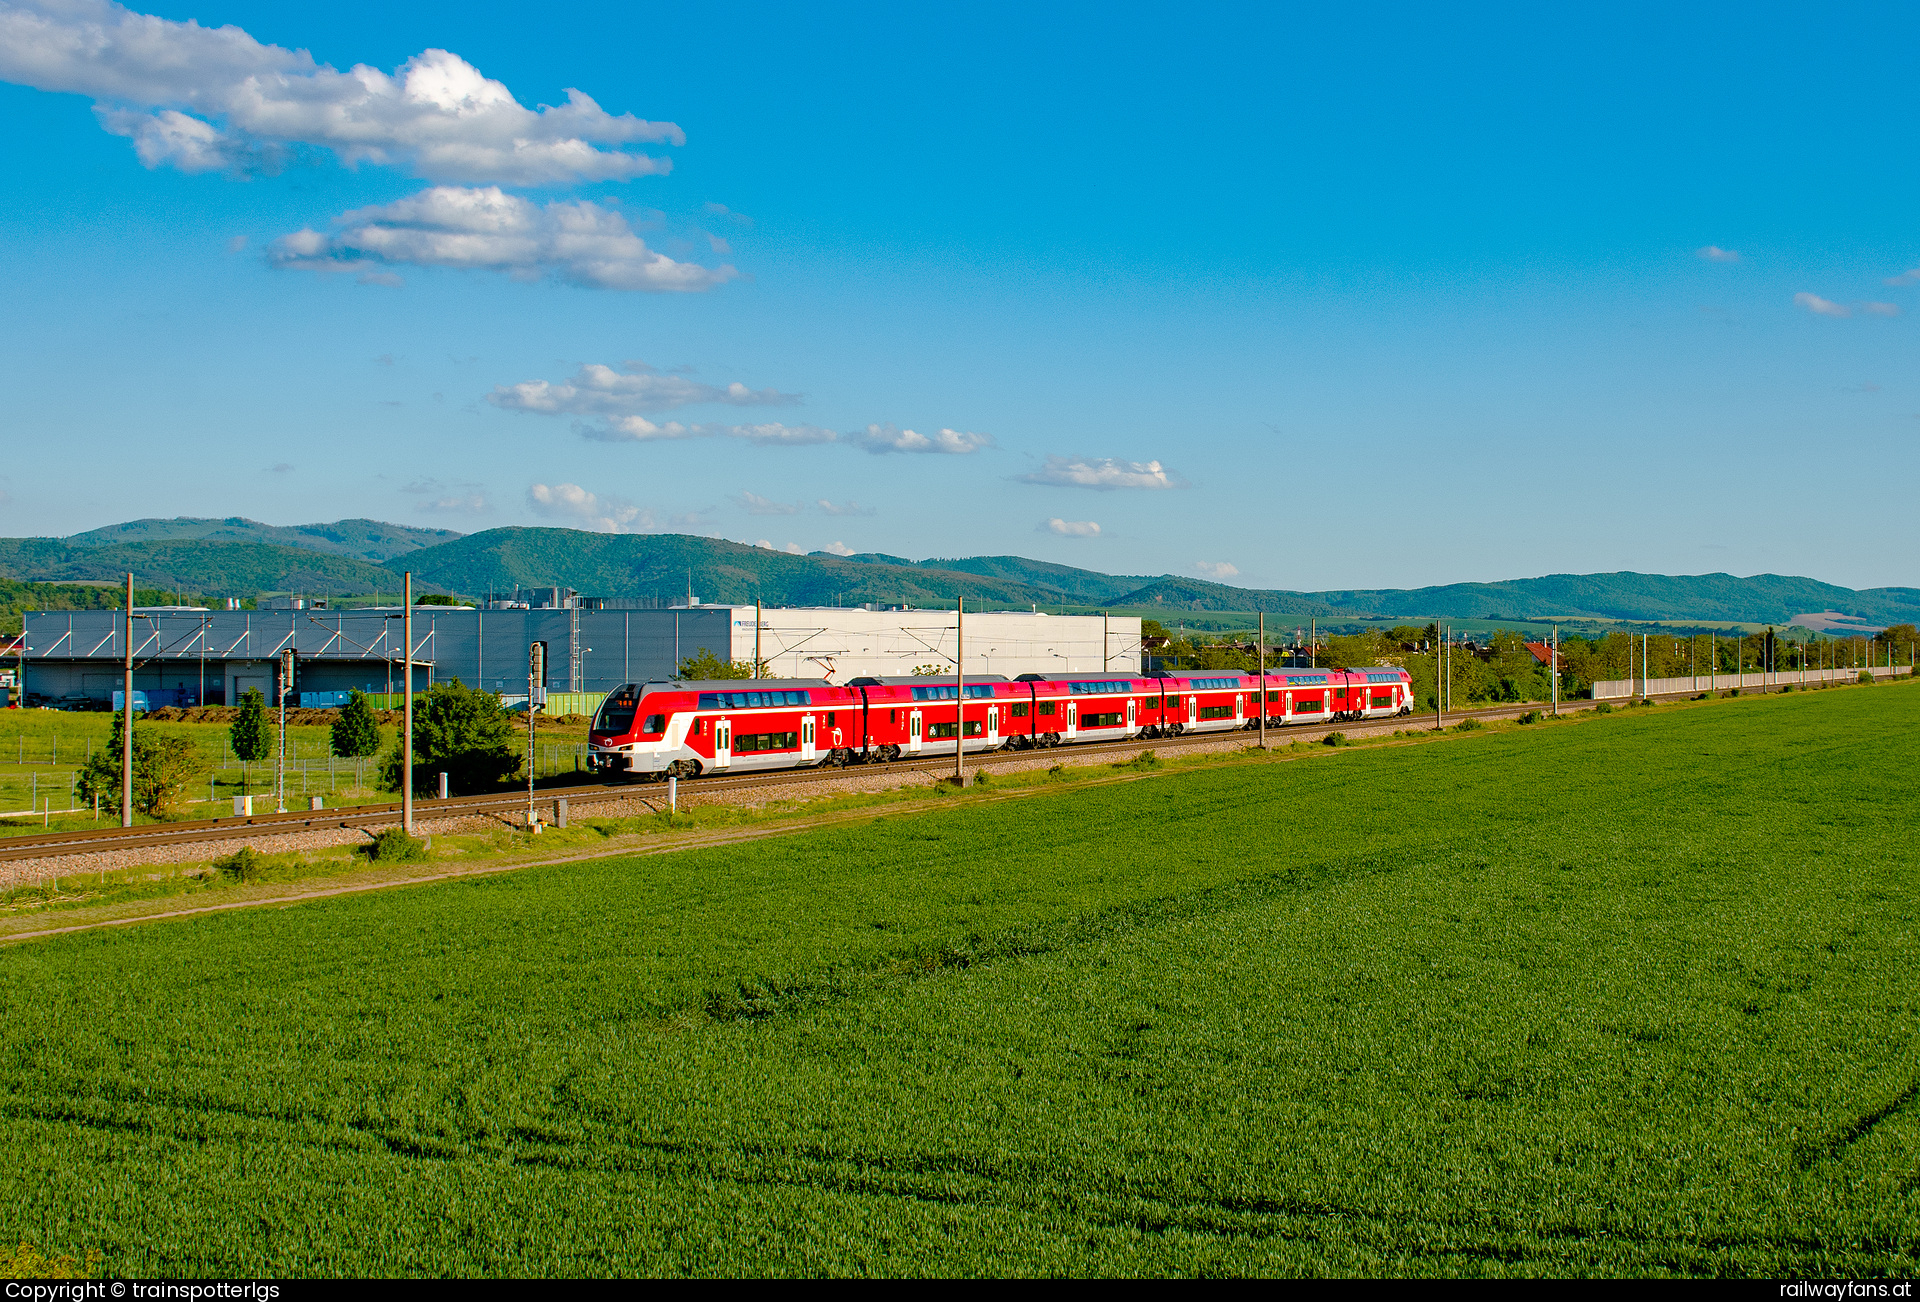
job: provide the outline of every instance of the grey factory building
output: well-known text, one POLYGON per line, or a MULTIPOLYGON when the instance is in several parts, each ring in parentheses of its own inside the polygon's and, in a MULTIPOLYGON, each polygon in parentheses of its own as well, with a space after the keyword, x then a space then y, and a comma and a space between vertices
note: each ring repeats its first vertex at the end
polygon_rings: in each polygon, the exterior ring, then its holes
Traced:
MULTIPOLYGON (((726 605, 614 610, 577 605, 559 608, 415 607, 415 689, 452 678, 509 697, 526 693, 529 643, 548 644, 546 686, 550 691, 600 693, 626 682, 670 679, 681 660, 705 650, 727 660, 764 660, 771 675, 846 680, 855 676, 953 670, 955 611, 768 608, 726 605)), ((295 694, 401 690, 402 608, 240 610, 158 607, 134 610, 135 689, 155 705, 230 704, 251 686, 275 700, 275 658, 290 647, 297 657, 295 694)), ((1139 619, 1012 612, 966 613, 965 668, 970 675, 1140 669, 1139 619)), ((27 613, 22 664, 28 703, 107 705, 121 685, 125 615, 119 610, 27 613)))

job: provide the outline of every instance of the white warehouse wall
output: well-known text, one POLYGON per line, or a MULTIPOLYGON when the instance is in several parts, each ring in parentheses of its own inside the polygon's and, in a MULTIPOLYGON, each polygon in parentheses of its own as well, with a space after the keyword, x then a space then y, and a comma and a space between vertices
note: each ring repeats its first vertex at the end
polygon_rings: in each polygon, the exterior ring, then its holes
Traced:
MULTIPOLYGON (((909 675, 921 666, 938 665, 944 674, 954 671, 955 612, 935 610, 871 611, 860 609, 767 607, 761 612, 760 653, 774 676, 789 678, 826 678, 842 683, 861 676, 909 675)), ((1140 620, 1136 617, 1066 616, 1003 611, 967 612, 964 619, 966 673, 1012 678, 1024 673, 1137 672, 1141 669, 1140 620)), ((732 606, 732 659, 750 662, 755 653, 755 607, 732 606)))

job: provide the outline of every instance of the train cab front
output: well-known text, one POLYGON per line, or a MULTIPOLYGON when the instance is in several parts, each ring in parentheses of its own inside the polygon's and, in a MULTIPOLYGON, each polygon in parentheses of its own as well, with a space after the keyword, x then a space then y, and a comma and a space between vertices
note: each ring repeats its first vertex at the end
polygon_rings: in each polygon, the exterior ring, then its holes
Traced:
POLYGON ((608 777, 654 777, 664 770, 663 744, 668 715, 654 702, 645 701, 640 684, 628 684, 608 694, 590 726, 588 765, 594 773, 608 777))

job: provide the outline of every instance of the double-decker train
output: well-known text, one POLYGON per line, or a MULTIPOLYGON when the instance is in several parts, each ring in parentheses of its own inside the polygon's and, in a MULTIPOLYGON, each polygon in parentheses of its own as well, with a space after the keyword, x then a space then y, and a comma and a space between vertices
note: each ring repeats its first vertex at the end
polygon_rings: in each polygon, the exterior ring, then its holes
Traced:
POLYGON ((968 678, 963 685, 930 677, 861 677, 840 685, 823 680, 730 680, 630 683, 609 693, 589 728, 590 766, 601 775, 658 780, 715 773, 888 762, 901 758, 1046 747, 1258 728, 1263 710, 1268 728, 1387 717, 1411 713, 1411 680, 1401 668, 1379 667, 1349 670, 1199 671, 1165 674, 1092 673, 968 678))

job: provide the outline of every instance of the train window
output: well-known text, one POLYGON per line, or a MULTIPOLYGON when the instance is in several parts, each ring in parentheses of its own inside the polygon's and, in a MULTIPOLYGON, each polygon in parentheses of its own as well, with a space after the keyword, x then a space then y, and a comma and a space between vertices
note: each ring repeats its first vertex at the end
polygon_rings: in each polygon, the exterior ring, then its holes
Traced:
POLYGON ((659 734, 665 731, 666 716, 662 714, 653 714, 646 717, 642 725, 641 732, 649 734, 659 734))
POLYGON ((1198 717, 1203 720, 1229 718, 1234 716, 1233 706, 1221 706, 1202 706, 1198 712, 1198 717))
POLYGON ((1029 716, 1029 705, 1022 703, 1012 705, 1011 717, 1020 718, 1025 718, 1029 716))
POLYGON ((799 746, 798 734, 793 732, 735 735, 732 748, 735 754, 795 749, 799 746))
POLYGON ((1324 711, 1324 702, 1318 699, 1296 700, 1294 708, 1295 713, 1311 713, 1324 711))
POLYGON ((1055 703, 1050 701, 1039 702, 1037 706, 1037 714, 1041 716, 1051 716, 1055 714, 1055 703))
POLYGON ((591 731, 602 733, 625 734, 630 727, 637 711, 638 700, 633 696, 625 694, 609 695, 602 706, 592 725, 591 731))
POLYGON ((1348 693, 1346 688, 1343 687, 1336 689, 1335 694, 1337 698, 1345 699, 1348 693))
POLYGON ((1371 697, 1371 708, 1388 708, 1394 705, 1394 696, 1390 693, 1387 694, 1376 694, 1371 697))
POLYGON ((889 717, 889 722, 897 724, 899 720, 899 709, 892 709, 888 711, 889 717))
POLYGON ((1079 726, 1089 728, 1114 727, 1123 725, 1124 716, 1121 712, 1102 713, 1082 712, 1079 716, 1079 726))
MULTIPOLYGON (((956 724, 951 722, 941 723, 936 722, 927 724, 926 735, 929 739, 952 738, 956 736, 956 724)), ((983 735, 984 725, 978 721, 968 720, 965 724, 965 737, 977 737, 983 735)))
POLYGON ((835 726, 837 712, 829 711, 826 716, 826 724, 830 727, 835 726))
POLYGON ((1281 692, 1277 690, 1269 690, 1266 694, 1266 700, 1270 703, 1278 702, 1281 698, 1281 692))

